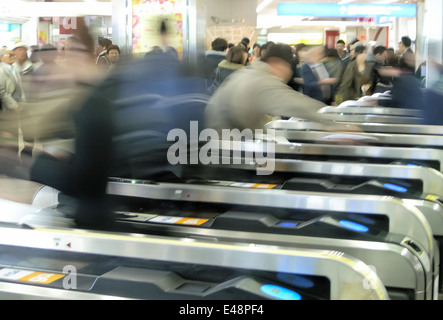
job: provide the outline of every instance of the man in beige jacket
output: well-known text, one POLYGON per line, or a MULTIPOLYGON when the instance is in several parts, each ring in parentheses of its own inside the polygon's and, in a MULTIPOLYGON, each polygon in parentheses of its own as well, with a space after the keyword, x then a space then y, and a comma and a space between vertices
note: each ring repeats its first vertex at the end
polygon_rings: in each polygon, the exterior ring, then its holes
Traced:
POLYGON ((0 98, 1 102, 0 121, 0 134, 1 132, 2 143, 5 142, 12 147, 17 149, 18 153, 18 132, 19 124, 20 106, 23 96, 23 89, 22 91, 20 76, 12 66, 15 61, 15 54, 11 51, 3 51, 0 55, 0 98))
POLYGON ((224 129, 249 129, 253 130, 262 129, 272 116, 296 117, 324 124, 333 127, 332 122, 323 118, 317 111, 326 105, 290 88, 287 84, 292 75, 291 63, 292 57, 291 47, 287 45, 277 44, 270 47, 261 62, 237 71, 221 85, 211 98, 205 111, 206 127, 214 129, 220 133, 224 129))

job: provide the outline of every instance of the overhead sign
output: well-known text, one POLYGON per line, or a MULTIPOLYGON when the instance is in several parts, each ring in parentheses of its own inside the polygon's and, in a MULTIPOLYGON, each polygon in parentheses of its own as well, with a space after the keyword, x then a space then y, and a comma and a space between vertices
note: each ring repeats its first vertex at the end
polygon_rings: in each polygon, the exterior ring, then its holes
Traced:
POLYGON ((0 22, 0 32, 7 32, 11 31, 11 25, 8 23, 6 23, 0 22))
POLYGON ((373 17, 377 16, 398 17, 416 17, 417 13, 417 8, 415 4, 348 4, 342 5, 330 3, 294 3, 286 2, 286 3, 277 3, 277 11, 279 16, 304 16, 327 17, 373 17))

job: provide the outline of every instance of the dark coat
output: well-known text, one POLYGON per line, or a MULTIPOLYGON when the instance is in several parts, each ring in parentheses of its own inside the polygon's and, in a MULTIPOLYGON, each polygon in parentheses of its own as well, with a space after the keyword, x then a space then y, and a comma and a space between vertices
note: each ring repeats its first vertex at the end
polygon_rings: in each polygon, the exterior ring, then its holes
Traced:
POLYGON ((334 101, 334 94, 335 96, 333 85, 330 85, 331 91, 331 101, 324 101, 322 90, 318 84, 318 80, 319 81, 308 64, 304 64, 301 69, 302 71, 302 77, 304 81, 303 88, 303 93, 308 96, 319 101, 323 102, 327 104, 334 101))

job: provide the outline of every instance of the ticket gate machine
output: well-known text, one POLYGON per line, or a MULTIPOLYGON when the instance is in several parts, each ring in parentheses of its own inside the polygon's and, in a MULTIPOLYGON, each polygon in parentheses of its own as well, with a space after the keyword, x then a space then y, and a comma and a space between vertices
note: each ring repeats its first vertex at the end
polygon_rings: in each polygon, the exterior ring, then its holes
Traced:
POLYGON ((419 110, 404 109, 396 108, 389 108, 369 106, 341 106, 337 107, 324 107, 317 112, 321 114, 326 118, 335 121, 365 123, 378 123, 401 124, 419 124, 423 122, 423 119, 419 110))
MULTIPOLYGON (((422 135, 443 135, 443 126, 429 125, 423 125, 413 124, 414 125, 403 124, 370 123, 358 123, 340 122, 344 125, 356 125, 365 132, 372 133, 401 134, 422 135)), ((317 123, 305 121, 297 118, 292 118, 288 120, 277 120, 269 122, 265 126, 266 129, 283 130, 308 131, 322 131, 324 130, 323 126, 317 123)))
MULTIPOLYGON (((389 216, 386 228, 389 232, 408 235, 408 239, 421 238, 425 241, 430 241, 428 246, 423 247, 422 253, 427 252, 431 258, 432 270, 438 273, 438 253, 427 222, 416 208, 410 206, 411 210, 417 212, 410 219, 400 213, 394 213, 395 208, 386 209, 384 205, 393 206, 402 211, 399 201, 389 197, 372 197, 344 196, 339 199, 334 195, 327 198, 315 198, 316 194, 299 192, 295 193, 288 191, 249 189, 218 185, 150 183, 117 179, 108 184, 108 192, 113 195, 143 199, 170 200, 184 202, 179 208, 186 207, 187 203, 208 204, 210 208, 217 204, 227 206, 225 210, 217 213, 205 222, 199 218, 193 220, 198 226, 189 227, 187 217, 196 217, 193 209, 184 216, 176 211, 171 210, 159 217, 155 210, 149 214, 142 214, 125 209, 130 212, 129 220, 137 221, 151 232, 161 224, 165 224, 169 234, 180 236, 190 232, 196 237, 230 240, 239 239, 261 243, 293 245, 297 242, 300 246, 299 237, 307 237, 305 241, 311 245, 316 244, 320 247, 333 246, 335 250, 341 248, 359 257, 368 264, 381 268, 378 272, 391 288, 401 286, 392 276, 386 265, 380 266, 379 248, 386 252, 385 245, 378 246, 370 242, 362 245, 352 241, 353 238, 339 239, 328 231, 320 227, 317 223, 330 223, 344 212, 343 220, 354 219, 362 213, 370 220, 381 215, 374 212, 383 212, 389 216), (408 227, 399 225, 406 219, 415 226, 408 227), (312 230, 323 230, 311 239, 312 230), (323 243, 322 235, 334 238, 323 243), (413 235, 409 232, 419 232, 421 228, 423 237, 418 234, 413 235), (315 229, 302 229, 309 224, 315 229), (323 214, 331 215, 326 218, 323 214), (244 205, 247 198, 248 205, 244 205), (420 221, 425 222, 422 227, 420 221), (320 216, 322 221, 317 220, 320 216)), ((438 284, 435 280, 436 274, 432 273, 433 291, 437 290, 438 284)), ((421 265, 427 266, 425 255, 419 254, 424 260, 421 265)), ((386 254, 386 260, 389 255, 399 258, 397 254, 386 254)), ((142 207, 137 201, 131 200, 138 207, 142 207)), ((393 266, 405 265, 397 261, 393 266)), ((146 208, 153 208, 150 201, 146 208)), ((399 251, 405 253, 404 247, 399 251)))
MULTIPOLYGON (((276 143, 273 147, 275 155, 276 173, 271 177, 256 177, 255 172, 260 167, 258 163, 251 162, 229 165, 229 169, 222 165, 217 165, 213 170, 209 165, 199 171, 202 178, 225 179, 233 178, 238 180, 263 182, 268 181, 282 185, 293 178, 302 177, 329 181, 329 192, 334 192, 368 194, 390 195, 405 199, 420 209, 431 223, 435 236, 443 236, 443 206, 437 195, 423 191, 437 190, 432 185, 433 178, 428 180, 423 172, 428 172, 427 168, 417 169, 421 166, 429 165, 440 169, 440 163, 443 159, 443 150, 428 149, 386 148, 364 146, 318 145, 314 144, 276 143), (371 165, 384 163, 390 166, 371 165), (407 178, 411 174, 418 178, 407 178), (237 170, 231 175, 232 169, 237 170)), ((240 155, 245 150, 255 153, 263 154, 267 149, 266 143, 261 142, 245 141, 238 144, 226 141, 219 141, 221 153, 227 150, 233 155, 240 155)))
MULTIPOLYGON (((434 246, 432 235, 425 219, 417 209, 402 205, 400 201, 387 197, 378 197, 352 198, 332 195, 326 199, 309 194, 295 194, 291 192, 276 192, 272 190, 257 190, 229 187, 154 183, 119 179, 109 183, 109 193, 128 198, 128 203, 138 209, 119 212, 117 220, 134 228, 127 232, 144 232, 183 237, 216 241, 242 242, 318 249, 332 248, 336 250, 340 248, 359 256, 367 263, 375 266, 378 273, 390 285, 390 297, 405 298, 405 288, 414 292, 406 295, 418 299, 429 298, 434 295, 436 283, 433 279, 433 270, 438 259, 428 249, 434 246), (185 217, 190 213, 183 211, 192 203, 202 206, 209 204, 202 212, 207 216, 196 216, 196 210, 192 210, 190 220, 185 217), (363 232, 355 229, 349 234, 349 230, 362 225, 355 222, 363 219, 362 223, 377 223, 377 227, 371 225, 370 230, 363 232), (164 206, 166 200, 182 203, 174 210, 168 210, 164 206), (137 210, 142 206, 136 198, 152 200, 146 204, 148 211, 144 213, 137 210), (209 208, 220 205, 225 208, 214 216, 208 216, 209 208), (378 227, 390 232, 384 239, 383 232, 377 232, 378 227), (244 206, 246 197, 251 206, 248 211, 244 206), (160 206, 153 204, 152 199, 160 201, 160 206), (427 245, 421 246, 420 241, 429 241, 427 245), (324 204, 313 208, 312 203, 324 204), (306 208, 305 212, 299 212, 298 208, 306 208), (389 222, 384 217, 387 213, 389 222), (266 205, 268 212, 264 212, 266 205), (176 224, 181 220, 185 222, 176 224)), ((12 219, 24 221, 31 225, 39 225, 26 216, 19 219, 17 215, 12 219)), ((42 204, 37 193, 35 201, 42 204)))
MULTIPOLYGON (((438 197, 443 196, 443 174, 432 168, 413 166, 401 163, 388 165, 367 163, 358 163, 347 161, 318 161, 291 159, 278 159, 272 160, 273 173, 265 178, 269 183, 280 184, 295 176, 326 178, 338 177, 349 181, 353 180, 356 185, 378 179, 385 182, 393 181, 403 184, 411 189, 390 188, 388 184, 384 183, 375 187, 379 190, 378 194, 390 194, 394 196, 400 195, 404 197, 405 193, 416 199, 422 199, 430 195, 438 197)), ((257 176, 256 172, 263 169, 263 164, 253 161, 247 161, 243 158, 227 158, 221 157, 221 162, 214 164, 209 164, 204 166, 190 165, 185 166, 192 174, 199 174, 202 179, 215 180, 237 180, 236 176, 240 175, 244 182, 263 182, 264 176, 257 176), (231 164, 226 165, 222 163, 229 163, 230 160, 231 164)))
MULTIPOLYGON (((392 147, 386 148, 378 146, 364 145, 353 145, 300 143, 290 142, 284 138, 274 142, 272 146, 272 151, 277 159, 321 160, 324 161, 346 161, 360 163, 387 164, 399 164, 423 166, 435 169, 439 171, 443 171, 443 150, 431 148, 392 147)), ((268 152, 271 141, 255 140, 257 141, 243 141, 234 143, 230 141, 221 141, 213 142, 219 145, 219 153, 223 154, 224 150, 232 156, 242 156, 246 151, 253 154, 264 154, 268 152)))
MULTIPOLYGON (((385 146, 419 147, 428 148, 437 148, 441 149, 443 146, 443 136, 431 135, 394 134, 370 133, 366 133, 362 134, 353 134, 350 136, 356 137, 360 136, 364 138, 372 138, 371 140, 367 140, 368 145, 385 146)), ((327 143, 327 142, 340 135, 336 135, 319 131, 302 132, 290 131, 281 132, 277 131, 276 134, 287 139, 288 141, 293 142, 327 143)))
MULTIPOLYGON (((106 232, 57 228, 34 227, 30 225, 0 222, 0 299, 139 299, 200 300, 204 299, 243 300, 253 299, 258 300, 268 299, 291 300, 389 299, 386 289, 374 271, 364 263, 342 252, 323 250, 312 250, 245 243, 227 243, 154 236, 116 232, 106 232)), ((28 216, 36 215, 35 208, 15 203, 16 210, 28 216)), ((0 206, 11 207, 2 200, 0 206)))

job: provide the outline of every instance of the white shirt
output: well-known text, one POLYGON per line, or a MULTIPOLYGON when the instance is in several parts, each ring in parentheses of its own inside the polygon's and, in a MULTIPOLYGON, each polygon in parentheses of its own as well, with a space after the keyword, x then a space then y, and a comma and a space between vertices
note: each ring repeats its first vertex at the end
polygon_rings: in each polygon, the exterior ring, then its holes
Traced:
POLYGON ((17 72, 16 72, 14 67, 12 67, 14 66, 7 63, 3 62, 2 61, 3 66, 5 66, 8 71, 9 69, 9 72, 13 75, 16 82, 17 83, 19 83, 19 80, 17 72))

